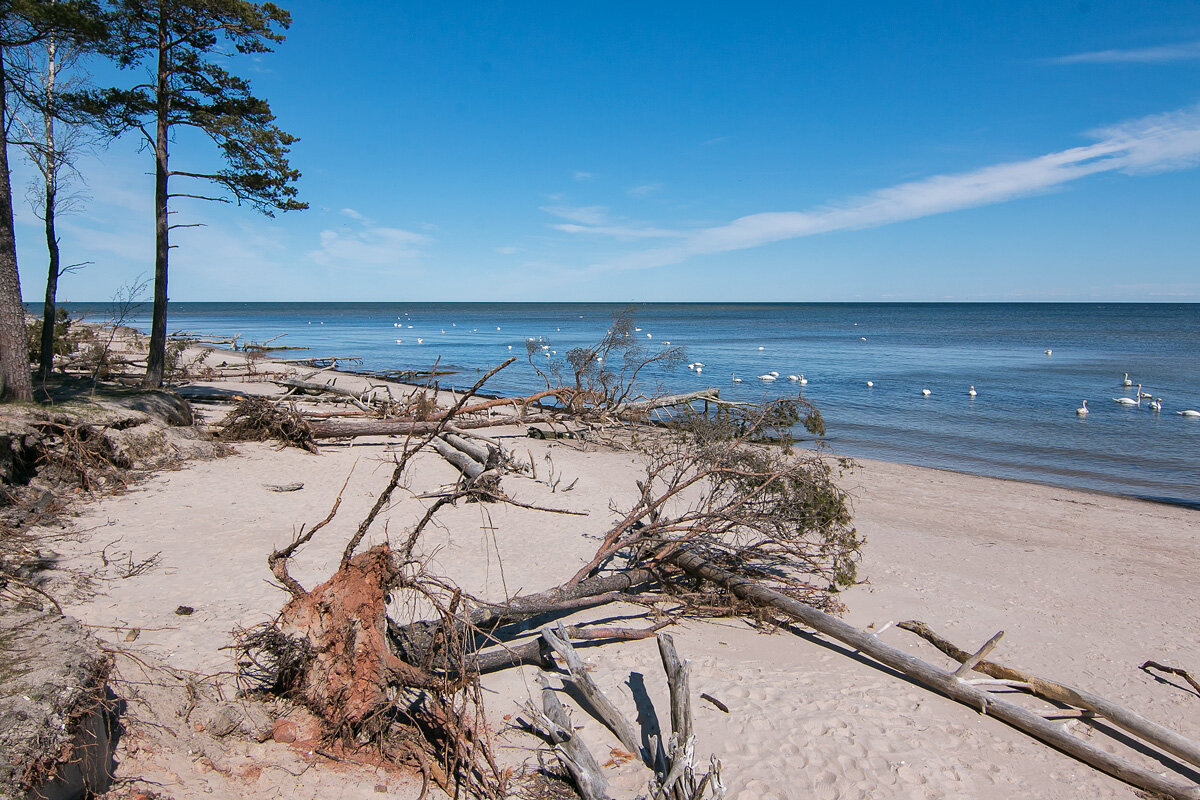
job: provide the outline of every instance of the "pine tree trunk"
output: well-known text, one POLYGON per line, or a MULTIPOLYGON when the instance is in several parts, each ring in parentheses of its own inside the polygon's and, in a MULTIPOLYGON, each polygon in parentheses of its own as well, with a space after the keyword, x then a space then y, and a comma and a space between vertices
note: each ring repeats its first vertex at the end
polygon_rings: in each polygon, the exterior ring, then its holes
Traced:
POLYGON ((168 79, 169 67, 167 45, 167 12, 164 3, 159 12, 159 42, 157 76, 157 119, 155 152, 156 162, 155 185, 155 279, 151 332, 146 375, 143 384, 148 387, 158 388, 162 386, 165 372, 168 260, 169 248, 168 187, 169 125, 170 103, 168 79))
POLYGON ((51 374, 53 367, 57 285, 60 274, 60 251, 55 229, 55 214, 57 202, 57 191, 58 153, 56 147, 53 115, 49 112, 54 100, 56 69, 56 42, 52 38, 47 41, 46 106, 43 116, 44 143, 46 148, 44 169, 45 187, 44 221, 49 260, 43 314, 38 376, 44 382, 51 374))
MULTIPOLYGON (((17 261, 11 186, 7 148, 7 135, 0 142, 0 382, 0 398, 28 401, 33 399, 31 374, 17 261)), ((6 103, 7 77, 5 71, 5 53, 0 48, 0 130, 6 131, 8 114, 6 103)))

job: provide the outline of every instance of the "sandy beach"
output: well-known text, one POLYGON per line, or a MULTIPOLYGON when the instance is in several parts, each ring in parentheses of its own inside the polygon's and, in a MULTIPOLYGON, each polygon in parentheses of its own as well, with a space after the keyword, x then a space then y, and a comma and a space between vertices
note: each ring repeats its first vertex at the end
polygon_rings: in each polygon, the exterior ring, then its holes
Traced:
MULTIPOLYGON (((329 759, 310 743, 214 737, 180 718, 181 675, 204 676, 231 698, 236 691, 230 633, 273 618, 287 599, 267 570, 266 555, 326 515, 346 482, 339 514, 296 558, 292 574, 308 588, 332 574, 345 542, 389 477, 396 439, 364 437, 322 446, 319 455, 265 443, 238 443, 235 454, 155 475, 120 494, 77 505, 73 536, 62 542, 55 588, 65 607, 120 651, 117 687, 128 703, 116 774, 118 796, 342 798, 419 795, 418 775, 329 759), (302 489, 278 493, 269 486, 296 483, 302 489)), ((1192 739, 1200 738, 1200 698, 1180 679, 1159 677, 1138 668, 1148 658, 1198 672, 1200 512, 1148 502, 874 461, 863 461, 841 483, 853 497, 854 523, 865 538, 858 584, 843 594, 846 622, 881 632, 882 640, 941 665, 951 664, 930 645, 891 624, 916 618, 969 651, 1001 629, 1006 635, 991 658, 1110 698, 1192 739)), ((986 716, 924 688, 833 641, 798 629, 765 633, 735 619, 688 620, 671 628, 681 655, 692 660, 692 687, 727 706, 696 700, 697 756, 718 755, 730 798, 1134 798, 1135 790, 986 716)), ((534 440, 512 427, 488 430, 509 452, 537 469, 503 478, 506 493, 525 503, 583 512, 571 518, 507 505, 461 503, 445 510, 421 542, 425 568, 490 601, 556 585, 585 563, 619 508, 632 498, 640 468, 636 454, 573 441, 534 440)), ((582 650, 594 678, 631 715, 643 685, 661 720, 667 712, 666 690, 652 639, 582 650)), ((537 740, 508 726, 536 686, 527 666, 485 676, 488 717, 504 762, 514 766, 531 763, 537 740)), ((418 495, 455 482, 456 472, 436 455, 422 455, 365 544, 403 535, 427 507, 418 495)), ((615 758, 607 768, 614 797, 631 797, 645 787, 646 770, 615 758)), ((577 711, 572 721, 597 753, 606 754, 619 743, 594 720, 577 711)), ((1065 722, 1092 744, 1130 754, 1106 728, 1075 720, 1065 722)), ((184 386, 184 393, 273 391, 271 383, 184 386)), ((582 620, 646 614, 641 607, 613 605, 575 615, 582 620)), ((1132 759, 1183 780, 1199 780, 1134 752, 1132 759)), ((229 407, 197 403, 200 414, 212 423, 229 407)))

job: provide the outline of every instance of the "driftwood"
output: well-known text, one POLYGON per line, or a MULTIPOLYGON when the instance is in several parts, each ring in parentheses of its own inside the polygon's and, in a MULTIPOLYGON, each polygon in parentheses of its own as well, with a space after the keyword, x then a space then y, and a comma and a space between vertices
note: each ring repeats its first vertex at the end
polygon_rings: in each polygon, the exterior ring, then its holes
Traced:
MULTIPOLYGON (((599 720, 612 731, 631 754, 641 754, 642 763, 654 773, 648 786, 650 797, 660 800, 699 800, 710 797, 718 800, 726 795, 720 779, 720 762, 713 756, 707 773, 698 778, 693 767, 695 744, 688 680, 688 663, 679 661, 671 636, 658 633, 658 642, 671 697, 671 715, 672 731, 666 752, 661 748, 656 735, 649 736, 650 748, 642 748, 636 730, 590 677, 561 623, 556 631, 546 627, 541 630, 541 638, 566 664, 570 677, 562 680, 573 685, 599 720)), ((541 714, 530 704, 525 707, 534 720, 534 725, 553 746, 562 764, 571 775, 582 798, 608 798, 605 778, 586 746, 571 725, 546 675, 538 675, 543 707, 541 714)))
POLYGON ((1171 779, 1104 751, 1073 736, 1064 728, 1022 707, 1001 699, 947 671, 885 644, 873 635, 855 628, 837 618, 712 565, 693 552, 675 551, 668 560, 693 575, 721 585, 743 599, 772 608, 893 668, 940 692, 985 714, 993 716, 1066 753, 1110 775, 1139 788, 1179 800, 1200 800, 1200 786, 1171 779))
POLYGON ((500 470, 496 468, 487 468, 486 461, 482 462, 473 459, 472 454, 454 446, 441 437, 435 437, 429 443, 432 448, 463 474, 469 489, 476 490, 486 495, 499 495, 500 470))
MULTIPOLYGON (((313 436, 317 438, 347 438, 361 436, 390 435, 422 435, 442 430, 445 422, 418 420, 407 418, 373 420, 333 419, 314 421, 310 424, 313 436)), ((515 424, 526 422, 545 422, 550 419, 548 415, 537 415, 530 417, 520 418, 504 416, 490 419, 472 420, 456 419, 454 425, 460 429, 473 429, 515 424)))
POLYGON ((648 412, 656 409, 689 404, 698 401, 714 401, 719 400, 719 389, 713 388, 708 388, 683 394, 668 395, 641 401, 623 402, 616 410, 618 415, 624 417, 635 417, 642 416, 648 412))
POLYGON ((1198 696, 1200 696, 1200 684, 1188 671, 1181 668, 1164 665, 1154 661, 1147 661, 1141 665, 1140 669, 1145 670, 1154 669, 1169 674, 1176 675, 1183 678, 1194 689, 1198 696))
MULTIPOLYGON (((1042 678, 1018 669, 982 660, 973 669, 999 680, 1013 681, 1027 686, 1030 692, 1047 700, 1087 710, 1106 719, 1115 725, 1195 766, 1200 766, 1200 745, 1117 704, 1089 692, 1042 678)), ((967 654, 931 630, 925 623, 918 621, 899 622, 897 627, 916 633, 955 661, 963 661, 967 654)))

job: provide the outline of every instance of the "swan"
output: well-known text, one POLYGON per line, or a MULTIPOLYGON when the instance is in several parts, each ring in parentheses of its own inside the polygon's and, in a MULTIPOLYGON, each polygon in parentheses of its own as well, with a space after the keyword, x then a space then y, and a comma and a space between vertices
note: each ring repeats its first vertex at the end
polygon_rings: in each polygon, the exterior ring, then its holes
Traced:
POLYGON ((927 388, 923 388, 920 393, 924 396, 929 396, 933 393, 927 388))
POLYGON ((873 381, 867 381, 866 384, 868 388, 873 388, 874 384, 873 381))
POLYGON ((1126 406, 1140 406, 1141 399, 1140 395, 1141 385, 1138 383, 1138 398, 1136 399, 1127 397, 1113 398, 1116 403, 1126 406))
POLYGON ((770 373, 767 373, 762 375, 758 376, 760 380, 767 381, 775 381, 778 377, 770 373))
POLYGON ((695 364, 696 367, 703 367, 706 365, 702 362, 697 361, 695 364))
POLYGON ((423 344, 423 338, 417 338, 417 343, 419 344, 423 344))
POLYGON ((1133 385, 1128 373, 1124 373, 1124 378, 1122 384, 1123 386, 1128 387, 1133 385))
POLYGON ((765 347, 763 346, 758 346, 757 350, 761 351, 765 350, 765 347))
POLYGON ((399 338, 394 341, 398 344, 401 344, 403 341, 403 339, 399 339, 399 338))
POLYGON ((652 338, 652 334, 648 333, 646 335, 647 338, 652 338))
POLYGON ((701 374, 703 370, 703 368, 702 367, 698 367, 694 370, 697 374, 701 374))
POLYGON ((689 363, 686 367, 690 370, 694 370, 696 366, 694 363, 689 363))
POLYGON ((1082 406, 1075 411, 1078 416, 1085 416, 1089 413, 1089 409, 1087 407, 1087 400, 1082 400, 1082 406))
POLYGON ((787 376, 789 381, 799 381, 799 375, 792 374, 787 376))
POLYGON ((1142 399, 1149 399, 1153 397, 1152 393, 1150 393, 1139 390, 1138 397, 1142 399))
POLYGON ((974 387, 975 386, 971 385, 967 394, 972 397, 973 397, 977 396, 977 392, 974 387))
POLYGON ((1156 398, 1149 403, 1149 408, 1153 411, 1158 412, 1162 410, 1162 405, 1161 398, 1156 398))
POLYGON ((740 378, 736 377, 736 373, 731 373, 731 382, 734 383, 740 383, 744 381, 740 378))
POLYGON ((1044 351, 1045 355, 1050 356, 1052 355, 1052 351, 1051 349, 1047 349, 1044 351))
POLYGON ((808 382, 803 373, 799 375, 799 383, 802 385, 807 385, 808 382))
POLYGON ((1180 415, 1186 417, 1200 417, 1200 411, 1194 410, 1183 410, 1185 411, 1176 412, 1180 415))

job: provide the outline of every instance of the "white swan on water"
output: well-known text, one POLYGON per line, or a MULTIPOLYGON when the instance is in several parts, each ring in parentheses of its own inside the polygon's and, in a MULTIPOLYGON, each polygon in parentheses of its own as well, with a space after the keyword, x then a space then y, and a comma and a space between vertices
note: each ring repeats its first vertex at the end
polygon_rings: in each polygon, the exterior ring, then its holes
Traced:
POLYGON ((1151 410, 1157 412, 1161 411, 1162 405, 1161 398, 1156 398, 1148 404, 1151 410))
POLYGON ((974 386, 972 385, 971 385, 967 394, 972 397, 973 397, 977 396, 977 392, 974 386))
POLYGON ((932 394, 931 390, 927 388, 923 388, 920 393, 924 396, 929 396, 932 394))
POLYGON ((1082 400, 1082 406, 1075 411, 1078 416, 1085 416, 1089 413, 1089 409, 1087 407, 1087 400, 1082 400))
POLYGON ((774 381, 777 379, 777 375, 771 373, 768 373, 758 376, 760 380, 767 381, 774 381))
POLYGON ((867 381, 866 384, 868 388, 873 388, 874 384, 873 381, 867 381))
POLYGON ((1135 399, 1127 397, 1113 398, 1116 403, 1126 406, 1140 406, 1141 399, 1140 394, 1141 386, 1139 383, 1137 387, 1139 397, 1135 399))
POLYGON ((1186 417, 1200 417, 1200 411, 1194 410, 1184 410, 1176 413, 1180 415, 1186 417))
POLYGON ((739 383, 743 382, 742 379, 737 377, 735 373, 731 373, 731 382, 734 383, 739 383))
POLYGON ((799 383, 802 385, 807 385, 808 382, 803 373, 801 373, 799 377, 799 383))
POLYGON ((1124 378, 1122 384, 1123 386, 1128 387, 1133 385, 1128 373, 1124 373, 1124 378))
POLYGON ((792 374, 787 376, 789 381, 799 381, 800 377, 799 375, 792 374))

